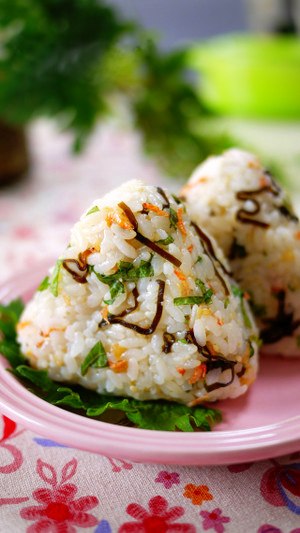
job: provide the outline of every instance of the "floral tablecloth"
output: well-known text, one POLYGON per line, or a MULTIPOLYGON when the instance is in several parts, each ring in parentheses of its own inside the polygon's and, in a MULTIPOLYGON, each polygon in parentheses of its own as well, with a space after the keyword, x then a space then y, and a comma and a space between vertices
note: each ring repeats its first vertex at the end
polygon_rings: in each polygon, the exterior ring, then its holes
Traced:
MULTIPOLYGON (((96 533, 191 533, 204 531, 242 533, 300 533, 300 453, 252 464, 204 467, 188 467, 135 464, 85 452, 59 444, 18 426, 4 415, 0 415, 0 533, 75 533, 83 530, 96 533)), ((162 180, 155 166, 142 156, 138 139, 134 134, 111 125, 97 131, 83 156, 73 158, 69 151, 69 138, 65 135, 58 135, 49 124, 41 122, 34 125, 30 133, 32 160, 32 174, 21 183, 0 192, 0 247, 1 259, 0 284, 26 267, 34 266, 40 259, 58 254, 66 244, 70 227, 92 200, 113 186, 132 178, 141 178, 153 184, 161 184, 162 180)))

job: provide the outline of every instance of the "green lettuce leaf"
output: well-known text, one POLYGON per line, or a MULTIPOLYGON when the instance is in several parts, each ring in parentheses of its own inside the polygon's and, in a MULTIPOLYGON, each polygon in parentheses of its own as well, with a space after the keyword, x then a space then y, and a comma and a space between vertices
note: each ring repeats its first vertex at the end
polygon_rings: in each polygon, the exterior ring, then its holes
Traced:
MULTIPOLYGON (((186 432, 191 432, 197 430, 209 431, 217 423, 221 421, 221 414, 219 410, 209 408, 205 406, 190 407, 176 403, 161 400, 155 401, 141 401, 129 398, 102 395, 77 385, 73 385, 55 382, 49 376, 47 370, 38 370, 30 367, 21 353, 19 344, 16 339, 16 326, 24 306, 19 299, 7 305, 0 305, 0 352, 7 359, 11 366, 11 370, 19 381, 29 390, 44 400, 54 405, 60 406, 86 416, 99 418, 107 422, 134 426, 145 429, 172 431, 178 430, 186 432)), ((94 364, 103 366, 107 361, 106 354, 102 344, 98 342, 89 353, 83 364, 83 373, 94 364)))

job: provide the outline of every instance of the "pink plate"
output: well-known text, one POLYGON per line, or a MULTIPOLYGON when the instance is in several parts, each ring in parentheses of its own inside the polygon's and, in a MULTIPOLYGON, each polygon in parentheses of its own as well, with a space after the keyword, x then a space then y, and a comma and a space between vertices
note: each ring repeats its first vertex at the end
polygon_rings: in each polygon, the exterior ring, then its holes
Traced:
MULTIPOLYGON (((83 417, 49 404, 28 391, 6 370, 8 365, 5 359, 0 356, 0 411, 17 422, 37 433, 71 447, 75 447, 92 452, 114 457, 149 463, 199 465, 236 463, 263 459, 300 450, 300 388, 299 383, 300 361, 268 357, 262 360, 259 376, 249 393, 238 399, 221 402, 217 405, 223 413, 223 422, 211 433, 173 433, 138 429, 119 426, 83 417)), ((38 265, 34 270, 20 274, 0 287, 0 301, 7 302, 19 296, 26 300, 37 286, 45 274, 49 261, 38 265)))

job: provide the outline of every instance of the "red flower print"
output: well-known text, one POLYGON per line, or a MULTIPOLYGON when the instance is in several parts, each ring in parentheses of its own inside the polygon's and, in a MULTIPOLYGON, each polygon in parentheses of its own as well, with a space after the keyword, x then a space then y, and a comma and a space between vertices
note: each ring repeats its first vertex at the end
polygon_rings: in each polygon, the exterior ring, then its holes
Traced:
POLYGON ((208 501, 213 499, 213 497, 208 488, 206 485, 199 485, 199 486, 192 484, 187 484, 184 491, 183 496, 191 500, 194 505, 201 505, 204 501, 208 501))
POLYGON ((174 524, 172 523, 184 515, 184 509, 181 507, 172 507, 168 509, 168 503, 166 499, 160 496, 156 496, 149 500, 149 512, 137 503, 130 504, 126 509, 127 513, 137 521, 124 523, 119 529, 119 533, 192 533, 196 533, 196 529, 192 524, 184 523, 178 523, 174 524))
POLYGON ((74 458, 64 466, 62 470, 60 482, 58 483, 57 474, 53 466, 40 460, 37 461, 37 472, 42 479, 47 483, 52 486, 52 489, 46 488, 39 488, 33 492, 33 498, 41 505, 28 507, 21 510, 21 517, 26 520, 36 520, 36 522, 27 528, 27 533, 42 533, 46 532, 57 533, 76 533, 75 525, 84 528, 96 526, 99 520, 92 515, 86 512, 95 507, 99 502, 98 498, 94 496, 87 496, 76 499, 74 499, 77 489, 75 485, 66 482, 74 476, 77 468, 77 460, 74 458))
POLYGON ((282 533, 282 530, 272 525, 268 524, 264 524, 258 529, 257 533, 282 533))
POLYGON ((220 508, 217 508, 212 511, 201 511, 200 514, 203 517, 202 526, 204 530, 213 529, 214 529, 216 533, 223 533, 225 529, 223 524, 226 523, 230 522, 230 518, 226 516, 222 516, 222 512, 220 508))
POLYGON ((155 479, 155 482, 162 483, 166 489, 167 489, 171 488, 173 484, 179 484, 180 482, 179 478, 179 474, 175 472, 160 471, 155 479))
POLYGON ((285 506, 292 512, 296 514, 300 514, 300 506, 294 501, 294 497, 300 497, 300 463, 280 464, 273 460, 272 461, 274 466, 267 470, 262 477, 260 489, 263 497, 267 502, 274 506, 285 506))
POLYGON ((248 469, 252 466, 253 463, 249 462, 251 463, 243 463, 230 465, 227 467, 230 472, 233 473, 239 473, 244 471, 248 469))
POLYGON ((2 436, 0 439, 0 446, 8 451, 11 456, 13 460, 8 464, 0 465, 0 473, 9 474, 14 472, 19 469, 23 462, 23 457, 21 451, 15 446, 6 442, 14 436, 16 436, 16 423, 14 422, 4 415, 2 415, 3 428, 2 429, 2 436))
POLYGON ((133 467, 134 466, 130 463, 126 461, 121 459, 117 459, 109 458, 107 456, 107 458, 110 463, 112 467, 112 472, 117 473, 121 472, 123 469, 126 470, 131 470, 133 467))

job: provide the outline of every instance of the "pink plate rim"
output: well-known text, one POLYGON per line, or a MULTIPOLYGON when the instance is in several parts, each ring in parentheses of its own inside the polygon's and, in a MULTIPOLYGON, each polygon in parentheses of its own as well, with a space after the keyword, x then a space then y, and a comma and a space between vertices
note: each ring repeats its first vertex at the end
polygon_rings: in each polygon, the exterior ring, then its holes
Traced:
MULTIPOLYGON (((175 433, 138 429, 114 425, 84 417, 67 411, 47 403, 25 389, 7 369, 9 363, 0 356, 0 411, 18 423, 37 433, 66 445, 95 453, 139 462, 167 464, 206 465, 218 465, 265 459, 287 453, 298 451, 300 447, 300 415, 285 419, 280 422, 265 426, 238 430, 231 430, 203 433, 175 433)), ((0 286, 0 301, 7 301, 33 291, 47 271, 50 261, 37 264, 35 268, 19 274, 0 286)))

